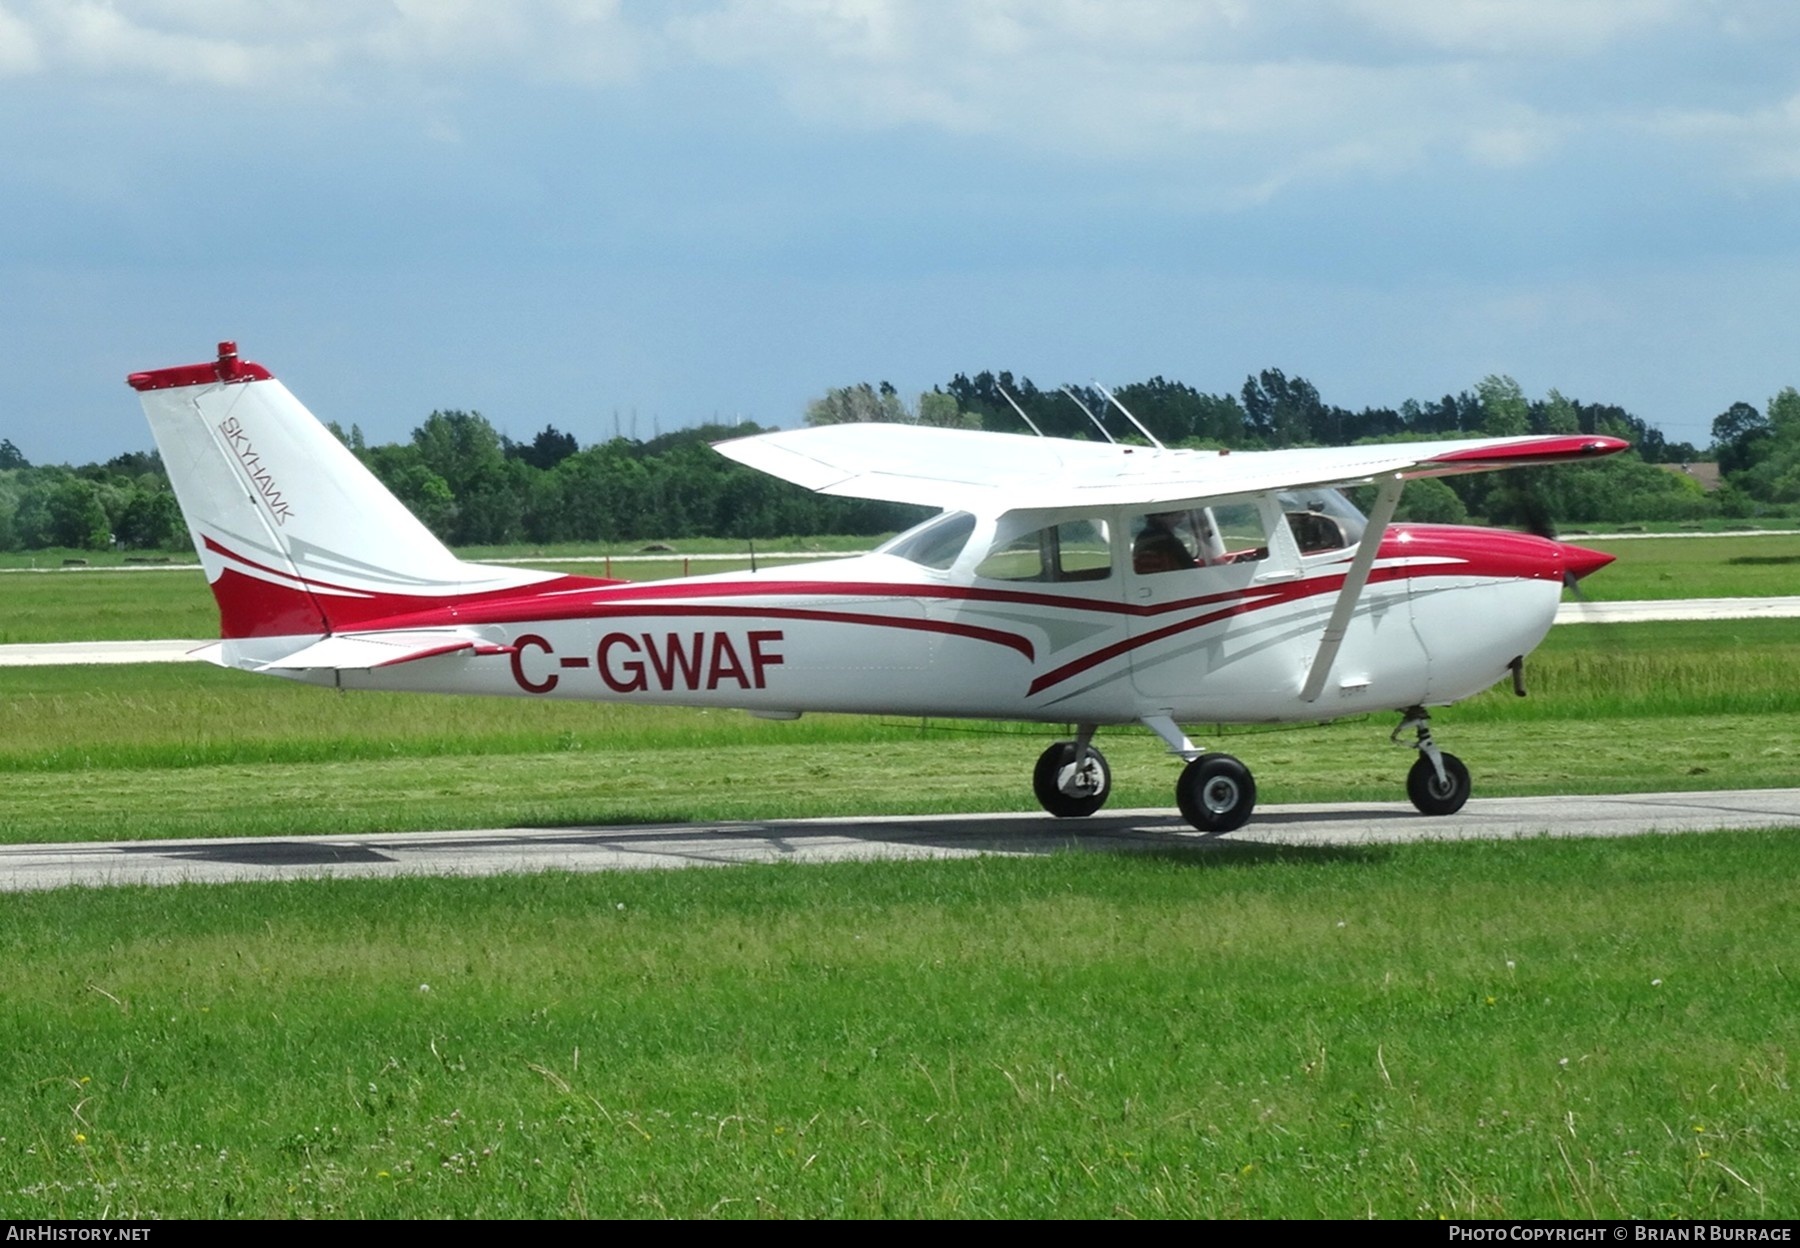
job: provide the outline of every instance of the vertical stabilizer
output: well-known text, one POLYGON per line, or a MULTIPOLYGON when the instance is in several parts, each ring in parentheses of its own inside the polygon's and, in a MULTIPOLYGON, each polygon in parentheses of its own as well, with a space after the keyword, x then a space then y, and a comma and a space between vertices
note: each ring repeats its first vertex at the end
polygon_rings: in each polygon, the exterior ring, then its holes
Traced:
POLYGON ((441 543, 265 368, 238 358, 234 343, 225 342, 215 362, 132 374, 127 381, 138 392, 219 608, 223 638, 316 637, 390 617, 447 607, 472 595, 503 593, 553 578, 552 574, 463 563, 441 543))

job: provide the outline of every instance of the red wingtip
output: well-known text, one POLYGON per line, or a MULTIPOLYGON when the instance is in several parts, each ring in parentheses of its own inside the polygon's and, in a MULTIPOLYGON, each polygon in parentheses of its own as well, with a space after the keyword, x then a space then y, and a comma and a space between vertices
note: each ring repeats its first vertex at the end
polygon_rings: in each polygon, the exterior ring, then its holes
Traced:
POLYGON ((1549 435, 1532 439, 1453 450, 1433 457, 1426 462, 1452 464, 1479 464, 1492 467, 1525 466, 1535 463, 1567 462, 1600 457, 1628 449, 1630 444, 1622 439, 1601 435, 1549 435))

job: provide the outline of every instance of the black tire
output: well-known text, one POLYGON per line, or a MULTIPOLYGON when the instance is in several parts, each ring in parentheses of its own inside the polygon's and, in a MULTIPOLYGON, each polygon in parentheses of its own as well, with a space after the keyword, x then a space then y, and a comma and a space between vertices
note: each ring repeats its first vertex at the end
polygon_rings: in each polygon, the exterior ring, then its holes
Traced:
POLYGON ((1207 754, 1189 763, 1178 778, 1176 789, 1178 807, 1188 822, 1201 831, 1220 833, 1230 832, 1244 825, 1252 813, 1256 799, 1256 787, 1249 769, 1235 757, 1221 754, 1207 754))
POLYGON ((1038 801, 1048 813, 1059 818, 1089 817, 1103 806, 1110 794, 1110 770, 1101 751, 1090 746, 1087 752, 1088 763, 1073 792, 1065 791, 1062 784, 1064 772, 1074 764, 1076 746, 1073 741, 1056 742, 1046 749, 1036 763, 1033 775, 1033 788, 1038 801))
POLYGON ((1440 783, 1430 759, 1421 753, 1406 778, 1409 799, 1422 814, 1437 816, 1454 814, 1464 806, 1471 793, 1471 779, 1466 767, 1454 754, 1440 753, 1447 783, 1440 783))

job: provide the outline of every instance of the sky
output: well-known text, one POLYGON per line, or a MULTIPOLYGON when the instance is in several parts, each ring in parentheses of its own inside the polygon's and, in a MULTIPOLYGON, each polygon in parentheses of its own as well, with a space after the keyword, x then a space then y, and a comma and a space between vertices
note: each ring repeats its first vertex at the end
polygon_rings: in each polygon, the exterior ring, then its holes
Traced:
POLYGON ((1434 399, 1506 373, 1527 393, 1619 404, 1676 439, 1706 445, 1713 416, 1800 381, 1800 7, 1789 0, 39 0, 0 0, 0 430, 33 462, 85 462, 151 446, 126 373, 210 359, 221 338, 272 370, 316 413, 379 442, 400 441, 433 409, 477 410, 519 441, 552 424, 586 443, 720 420, 790 426, 830 387, 889 380, 908 398, 963 373, 1010 370, 1044 385, 1171 378, 1211 393, 1237 393, 1248 374, 1279 367, 1349 409, 1434 399))

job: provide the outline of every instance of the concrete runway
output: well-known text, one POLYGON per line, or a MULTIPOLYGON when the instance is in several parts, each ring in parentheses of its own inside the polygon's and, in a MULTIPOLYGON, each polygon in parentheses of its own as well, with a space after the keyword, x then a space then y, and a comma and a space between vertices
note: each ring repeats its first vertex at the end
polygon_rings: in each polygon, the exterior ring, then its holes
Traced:
POLYGON ((0 891, 132 885, 431 875, 474 876, 511 872, 628 870, 759 863, 1025 855, 1065 851, 1224 853, 1277 845, 1340 848, 1415 841, 1595 836, 1800 826, 1800 788, 1608 796, 1475 799, 1456 817, 1424 818, 1403 803, 1266 806, 1240 831, 1219 837, 1195 832, 1170 810, 1134 810, 1064 821, 1033 813, 413 833, 362 837, 270 838, 0 846, 0 891))
POLYGON ((212 643, 195 640, 140 640, 133 641, 14 644, 0 646, 0 667, 193 662, 190 652, 212 643))
POLYGON ((1557 625, 1582 623, 1622 623, 1640 621, 1800 618, 1800 596, 1756 598, 1714 598, 1605 602, 1566 602, 1559 605, 1555 621, 1557 625))

